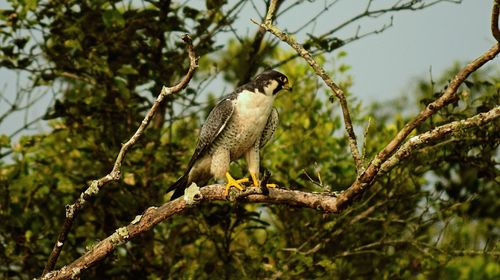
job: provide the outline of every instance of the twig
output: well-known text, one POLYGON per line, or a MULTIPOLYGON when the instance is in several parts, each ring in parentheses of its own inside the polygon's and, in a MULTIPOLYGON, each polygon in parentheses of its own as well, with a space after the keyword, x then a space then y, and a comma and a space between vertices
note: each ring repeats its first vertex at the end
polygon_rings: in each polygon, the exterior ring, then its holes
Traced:
MULTIPOLYGON (((397 3, 391 7, 378 9, 370 10, 370 1, 365 9, 361 12, 355 16, 343 22, 334 28, 322 34, 318 38, 322 39, 327 37, 341 30, 357 21, 361 20, 365 18, 376 18, 386 14, 401 11, 412 11, 421 10, 432 6, 441 2, 449 2, 445 0, 439 0, 429 3, 423 3, 419 1, 411 1, 403 3, 397 3)), ((453 3, 461 3, 461 0, 457 1, 450 1, 453 3)))
POLYGON ((93 180, 90 185, 80 196, 75 203, 66 206, 66 218, 60 233, 46 264, 42 275, 44 275, 54 268, 63 246, 74 221, 80 211, 86 204, 90 198, 97 195, 101 187, 112 181, 118 181, 121 177, 121 166, 127 152, 139 139, 150 122, 155 115, 159 106, 166 96, 176 93, 185 88, 191 79, 195 70, 198 66, 198 62, 194 52, 191 38, 187 34, 182 37, 187 46, 190 62, 189 68, 187 73, 180 82, 172 87, 163 87, 159 95, 151 108, 132 137, 126 143, 122 145, 111 172, 98 180, 93 180))
MULTIPOLYGON (((146 210, 143 215, 138 216, 128 225, 118 229, 110 236, 96 244, 92 249, 70 264, 57 271, 53 271, 44 275, 41 279, 68 279, 77 277, 87 269, 95 265, 122 244, 149 230, 159 223, 190 208, 202 202, 219 201, 223 201, 227 200, 225 193, 225 186, 221 185, 210 185, 200 189, 200 195, 196 201, 188 203, 183 197, 166 203, 158 207, 151 207, 146 210)), ((238 202, 247 203, 255 203, 284 204, 293 206, 310 208, 327 213, 338 212, 336 206, 336 199, 334 196, 274 188, 269 189, 269 195, 261 195, 262 190, 257 187, 251 187, 237 194, 236 198, 238 202)))
POLYGON ((500 8, 500 0, 495 0, 494 4, 493 4, 491 20, 491 31, 494 38, 500 43, 500 31, 498 25, 499 21, 498 23, 500 8))
MULTIPOLYGON (((248 66, 242 76, 238 83, 238 87, 248 82, 255 72, 259 66, 259 53, 265 33, 265 28, 260 27, 254 37, 252 44, 248 45, 249 49, 247 56, 247 64, 248 66)), ((266 15, 262 22, 271 24, 275 17, 275 14, 279 7, 282 2, 278 3, 274 1, 269 3, 269 7, 266 15)))
POLYGON ((367 142, 368 133, 370 129, 372 120, 371 117, 368 119, 368 123, 366 127, 364 132, 363 143, 361 153, 361 159, 363 163, 364 163, 366 159, 367 149, 367 142))

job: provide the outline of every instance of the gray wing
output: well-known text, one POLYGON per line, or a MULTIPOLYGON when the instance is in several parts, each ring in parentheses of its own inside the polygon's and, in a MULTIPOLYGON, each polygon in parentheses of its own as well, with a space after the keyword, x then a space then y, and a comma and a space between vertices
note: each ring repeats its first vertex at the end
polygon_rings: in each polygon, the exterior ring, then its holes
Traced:
POLYGON ((273 137, 274 133, 276 130, 279 123, 279 115, 277 109, 273 107, 272 111, 268 119, 265 127, 261 135, 260 142, 260 148, 261 148, 273 137))
POLYGON ((222 100, 213 108, 202 127, 200 133, 196 149, 188 165, 188 173, 196 161, 200 156, 212 143, 218 135, 222 132, 232 115, 234 110, 234 107, 231 100, 228 98, 222 100))

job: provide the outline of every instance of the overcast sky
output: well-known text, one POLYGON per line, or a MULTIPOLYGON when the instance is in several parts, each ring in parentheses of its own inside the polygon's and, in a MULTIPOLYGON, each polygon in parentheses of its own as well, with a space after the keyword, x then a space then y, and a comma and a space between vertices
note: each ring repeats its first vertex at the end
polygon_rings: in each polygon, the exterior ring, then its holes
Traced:
MULTIPOLYGON (((383 33, 367 37, 347 45, 341 49, 348 54, 343 62, 352 66, 351 73, 354 79, 353 94, 368 102, 375 100, 387 100, 403 94, 407 94, 407 88, 416 77, 428 77, 430 66, 434 77, 438 76, 456 61, 467 62, 475 58, 491 47, 495 43, 490 31, 491 0, 465 0, 460 4, 444 2, 423 10, 398 12, 394 14, 393 26, 387 29, 383 33)), ((320 34, 358 13, 362 12, 365 8, 367 1, 339 1, 328 12, 323 14, 313 30, 305 30, 310 33, 320 34)), ((298 22, 331 1, 317 1, 309 6, 309 10, 301 9, 293 10, 290 14, 278 21, 277 25, 281 28, 287 28, 293 31, 294 22, 298 22)), ((361 22, 361 32, 378 28, 389 21, 389 17, 385 17, 361 22)), ((357 24, 339 32, 340 37, 351 35, 356 31, 357 24)), ((380 4, 396 1, 374 1, 380 4)), ((498 68, 499 62, 497 58, 494 62, 498 68)))
MULTIPOLYGON (((433 76, 436 77, 456 61, 466 63, 480 55, 495 43, 490 31, 491 0, 466 0, 460 5, 445 3, 417 12, 406 12, 396 15, 393 27, 381 34, 364 39, 346 47, 348 54, 346 62, 352 66, 352 73, 354 77, 354 93, 369 100, 378 100, 397 96, 405 93, 411 81, 416 77, 424 77, 429 76, 429 68, 432 67, 433 76)), ((500 65, 498 58, 488 64, 500 65)))
MULTIPOLYGON (((411 83, 415 78, 428 76, 429 68, 432 67, 433 76, 436 77, 456 61, 467 62, 476 57, 493 45, 494 41, 490 33, 489 20, 492 0, 464 0, 462 4, 443 3, 424 10, 413 12, 399 12, 395 14, 393 26, 380 34, 368 37, 341 48, 349 54, 343 62, 352 66, 350 73, 354 79, 353 94, 368 103, 374 100, 383 101, 407 93, 407 89, 411 87, 411 83)), ((341 1, 321 17, 314 27, 303 32, 296 37, 303 41, 306 32, 317 34, 321 33, 364 9, 366 1, 350 1, 341 1)), ((275 23, 280 27, 292 30, 299 25, 330 1, 317 1, 311 4, 307 0, 302 8, 293 10, 275 23)), ((249 18, 256 18, 252 5, 246 5, 245 12, 238 21, 238 25, 242 32, 253 35, 257 27, 249 22, 249 18)), ((15 87, 15 75, 0 68, 0 90, 12 92, 15 87)), ((9 133, 20 126, 12 124, 21 122, 19 114, 0 125, 0 134, 9 133)), ((384 23, 388 22, 388 17, 363 22, 362 31, 380 27, 384 23)), ((47 101, 30 112, 30 117, 35 117, 45 112, 47 101)), ((339 35, 354 34, 357 25, 342 31, 339 35)), ((4 100, 0 100, 0 115, 6 110, 7 106, 4 100)), ((488 64, 499 65, 498 58, 488 64)), ((383 0, 375 3, 393 2, 383 0)), ((0 6, 5 8, 5 1, 0 6)), ((258 0, 253 2, 259 4, 258 0)))

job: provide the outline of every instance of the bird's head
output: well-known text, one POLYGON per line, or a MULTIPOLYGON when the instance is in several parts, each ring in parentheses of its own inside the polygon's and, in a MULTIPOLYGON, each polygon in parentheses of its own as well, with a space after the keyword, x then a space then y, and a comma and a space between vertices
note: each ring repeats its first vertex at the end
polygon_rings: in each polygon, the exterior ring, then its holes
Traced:
POLYGON ((290 91, 292 88, 289 83, 288 78, 283 74, 277 71, 273 70, 269 70, 257 75, 251 83, 261 92, 266 95, 271 96, 275 95, 281 90, 286 90, 290 91))

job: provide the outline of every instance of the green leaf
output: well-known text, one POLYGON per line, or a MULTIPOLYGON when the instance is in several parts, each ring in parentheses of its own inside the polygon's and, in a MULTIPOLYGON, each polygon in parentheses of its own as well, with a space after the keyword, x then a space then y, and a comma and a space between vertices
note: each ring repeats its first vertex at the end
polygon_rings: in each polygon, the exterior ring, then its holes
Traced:
POLYGON ((36 10, 38 4, 38 0, 24 0, 24 8, 28 10, 32 11, 36 10))
POLYGON ((103 13, 102 17, 104 24, 109 28, 120 28, 124 26, 125 26, 125 20, 122 15, 121 13, 116 10, 107 10, 103 13))
POLYGON ((10 145, 10 138, 5 134, 1 134, 0 137, 0 147, 9 147, 10 145))
POLYGON ((137 75, 138 73, 138 72, 132 65, 128 64, 124 65, 122 65, 120 69, 117 71, 119 74, 126 75, 137 75))
POLYGON ((73 39, 69 39, 69 40, 64 41, 64 46, 70 49, 76 49, 80 50, 82 49, 80 44, 78 40, 73 39))

